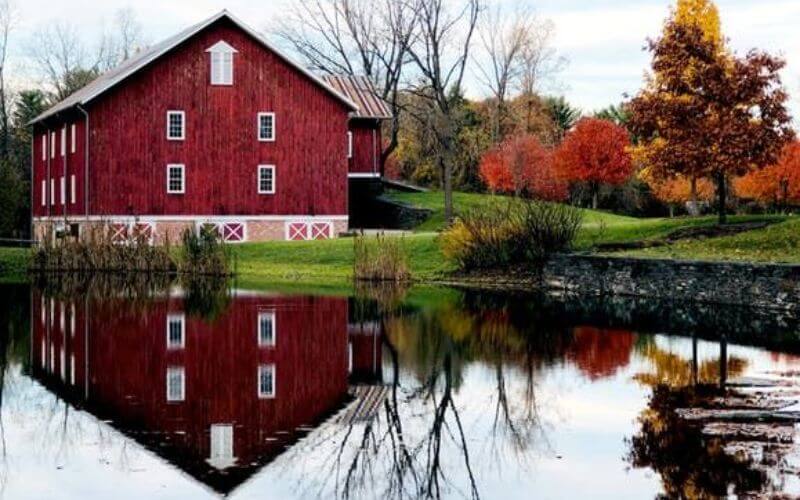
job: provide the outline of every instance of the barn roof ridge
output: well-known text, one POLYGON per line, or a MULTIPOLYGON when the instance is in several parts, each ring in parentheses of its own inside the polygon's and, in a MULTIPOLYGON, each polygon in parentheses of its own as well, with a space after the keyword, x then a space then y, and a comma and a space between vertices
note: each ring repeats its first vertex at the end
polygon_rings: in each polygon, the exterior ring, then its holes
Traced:
POLYGON ((88 103, 124 81, 129 77, 171 51, 176 47, 209 26, 221 19, 227 18, 273 53, 353 110, 359 110, 358 105, 349 97, 329 84, 321 78, 271 44, 265 37, 240 20, 226 9, 199 23, 195 24, 122 62, 116 67, 104 73, 84 87, 53 106, 29 122, 31 125, 71 108, 88 103))

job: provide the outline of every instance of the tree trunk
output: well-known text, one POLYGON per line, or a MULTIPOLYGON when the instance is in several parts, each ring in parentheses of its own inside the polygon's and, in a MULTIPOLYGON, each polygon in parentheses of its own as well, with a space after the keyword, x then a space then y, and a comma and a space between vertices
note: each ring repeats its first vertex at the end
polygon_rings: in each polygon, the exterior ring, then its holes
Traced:
POLYGON ((598 206, 598 188, 594 187, 592 189, 592 208, 593 210, 597 210, 598 206))
POLYGON ((690 199, 689 214, 693 216, 699 215, 699 209, 697 197, 697 178, 693 175, 691 179, 690 190, 690 199))
POLYGON ((717 175, 718 218, 718 224, 725 224, 727 221, 726 207, 727 199, 726 179, 724 172, 719 171, 717 175))
POLYGON ((669 208, 670 218, 674 218, 674 206, 673 204, 669 204, 669 208))

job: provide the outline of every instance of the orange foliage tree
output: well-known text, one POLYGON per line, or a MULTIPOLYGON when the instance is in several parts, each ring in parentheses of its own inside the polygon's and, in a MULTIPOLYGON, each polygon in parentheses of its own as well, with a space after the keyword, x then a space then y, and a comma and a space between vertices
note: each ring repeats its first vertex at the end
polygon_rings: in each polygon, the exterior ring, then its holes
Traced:
POLYGON ((694 202, 699 201, 711 202, 714 198, 715 193, 713 184, 707 179, 702 178, 695 181, 694 192, 691 180, 681 176, 665 179, 657 178, 651 175, 641 175, 640 178, 647 183, 654 197, 664 203, 669 207, 671 216, 674 215, 674 209, 676 205, 684 204, 690 201, 694 202))
POLYGON ((800 203, 800 142, 794 141, 785 146, 777 163, 761 170, 752 172, 738 179, 735 183, 735 188, 738 195, 745 198, 752 198, 762 203, 787 206, 791 203, 800 203))
POLYGON ((526 194, 542 199, 553 201, 560 201, 565 199, 568 195, 566 183, 557 176, 553 170, 552 153, 533 135, 510 136, 501 144, 485 153, 480 163, 480 176, 492 192, 511 193, 518 195, 526 194))
POLYGON ((583 118, 567 135, 555 154, 555 168, 561 178, 569 182, 587 182, 592 194, 593 208, 597 208, 598 191, 601 185, 618 185, 624 183, 632 174, 633 164, 629 153, 630 143, 629 134, 625 129, 609 121, 595 118, 583 118))

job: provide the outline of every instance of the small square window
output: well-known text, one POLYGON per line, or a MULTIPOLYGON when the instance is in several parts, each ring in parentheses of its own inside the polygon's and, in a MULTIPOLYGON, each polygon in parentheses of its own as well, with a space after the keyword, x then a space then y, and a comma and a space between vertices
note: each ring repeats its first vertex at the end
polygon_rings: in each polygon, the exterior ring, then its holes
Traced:
POLYGON ((168 402, 179 402, 185 400, 185 371, 184 367, 167 367, 166 384, 167 394, 166 394, 168 402))
POLYGON ((258 314, 258 347, 274 347, 276 344, 276 340, 275 321, 276 317, 275 312, 264 312, 258 314))
POLYGON ((171 314, 167 316, 167 349, 181 349, 185 347, 185 316, 182 314, 171 314))
POLYGON ((260 365, 258 369, 258 394, 259 398, 264 399, 275 398, 275 364, 270 364, 268 365, 260 365))
POLYGON ((262 165, 258 167, 258 194, 275 194, 275 167, 272 165, 262 165))
POLYGON ((270 142, 275 141, 275 113, 258 113, 258 140, 264 142, 270 142))
POLYGON ((167 166, 167 192, 170 194, 185 194, 185 169, 184 165, 176 164, 171 164, 167 166))
POLYGON ((185 139, 185 111, 167 111, 167 139, 169 140, 180 141, 185 139))

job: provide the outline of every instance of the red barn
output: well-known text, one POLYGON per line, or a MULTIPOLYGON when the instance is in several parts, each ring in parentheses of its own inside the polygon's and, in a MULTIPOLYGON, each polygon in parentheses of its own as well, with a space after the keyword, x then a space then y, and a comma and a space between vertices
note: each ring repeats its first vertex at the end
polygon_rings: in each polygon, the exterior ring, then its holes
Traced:
POLYGON ((131 58, 33 120, 33 228, 38 238, 55 229, 70 229, 74 234, 97 226, 109 226, 113 237, 121 239, 141 232, 159 241, 176 240, 184 229, 212 225, 227 242, 275 239, 317 239, 333 237, 348 228, 348 177, 380 177, 380 121, 388 117, 388 109, 364 79, 345 77, 321 79, 291 60, 226 10, 131 58))

